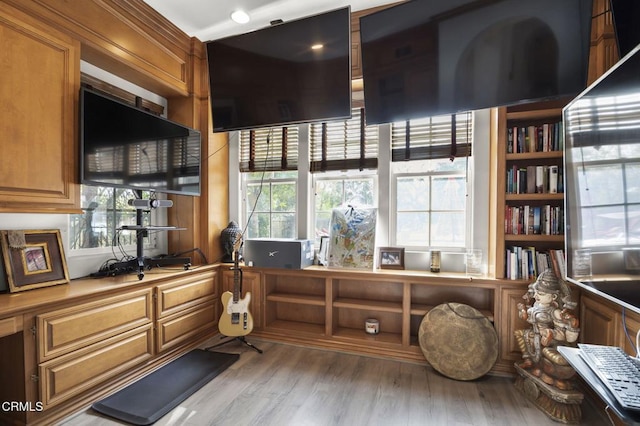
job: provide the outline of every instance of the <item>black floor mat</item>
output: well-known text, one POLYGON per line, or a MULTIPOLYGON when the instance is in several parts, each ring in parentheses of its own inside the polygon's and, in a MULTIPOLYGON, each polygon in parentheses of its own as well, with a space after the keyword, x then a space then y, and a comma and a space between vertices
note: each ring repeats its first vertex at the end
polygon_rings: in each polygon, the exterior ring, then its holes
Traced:
POLYGON ((239 354, 232 354, 213 352, 202 350, 193 350, 114 394, 92 405, 93 409, 108 416, 136 425, 148 425, 155 422, 239 359, 239 354))

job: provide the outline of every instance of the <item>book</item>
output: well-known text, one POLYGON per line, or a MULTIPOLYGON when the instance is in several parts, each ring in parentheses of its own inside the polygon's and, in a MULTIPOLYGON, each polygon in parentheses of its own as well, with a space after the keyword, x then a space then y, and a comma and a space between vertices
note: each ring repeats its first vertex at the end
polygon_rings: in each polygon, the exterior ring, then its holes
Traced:
POLYGON ((558 167, 557 165, 553 165, 549 167, 549 193, 558 193, 558 167))
POLYGON ((544 191, 544 166, 536 166, 536 177, 535 181, 536 189, 535 193, 543 193, 544 191))

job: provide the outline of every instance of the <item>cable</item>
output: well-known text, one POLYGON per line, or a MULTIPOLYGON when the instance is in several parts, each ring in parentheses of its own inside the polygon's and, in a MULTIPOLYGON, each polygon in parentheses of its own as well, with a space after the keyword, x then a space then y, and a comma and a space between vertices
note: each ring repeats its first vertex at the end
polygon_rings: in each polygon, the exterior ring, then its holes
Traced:
POLYGON ((267 148, 264 161, 264 164, 261 177, 259 189, 258 193, 251 211, 248 217, 244 228, 241 233, 241 237, 243 240, 247 231, 252 217, 255 211, 257 204, 262 193, 265 175, 269 158, 270 143, 270 139, 273 132, 273 127, 271 127, 267 136, 267 148))

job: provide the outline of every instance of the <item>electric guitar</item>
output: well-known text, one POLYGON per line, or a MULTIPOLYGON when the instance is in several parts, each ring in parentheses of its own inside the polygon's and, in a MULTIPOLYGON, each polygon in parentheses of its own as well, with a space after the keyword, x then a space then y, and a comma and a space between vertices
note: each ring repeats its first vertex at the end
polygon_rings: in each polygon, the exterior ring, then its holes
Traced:
POLYGON ((233 268, 234 274, 234 284, 233 293, 229 291, 225 291, 221 296, 221 300, 223 307, 223 311, 220 318, 218 326, 220 333, 226 336, 233 337, 245 336, 253 330, 253 319, 248 307, 251 297, 250 291, 246 293, 244 298, 240 299, 242 276, 242 272, 239 267, 239 250, 241 243, 241 236, 238 236, 234 245, 234 264, 233 268))

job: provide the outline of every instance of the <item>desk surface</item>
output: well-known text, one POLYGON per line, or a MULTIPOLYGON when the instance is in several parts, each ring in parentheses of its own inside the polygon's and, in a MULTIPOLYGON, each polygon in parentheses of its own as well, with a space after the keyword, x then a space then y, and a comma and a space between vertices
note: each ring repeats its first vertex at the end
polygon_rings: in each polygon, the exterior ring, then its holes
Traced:
POLYGON ((636 412, 622 408, 615 398, 597 376, 585 362, 579 354, 579 349, 571 347, 561 347, 557 349, 563 357, 567 360, 576 371, 609 407, 621 420, 630 425, 636 425, 640 426, 640 411, 636 412))

